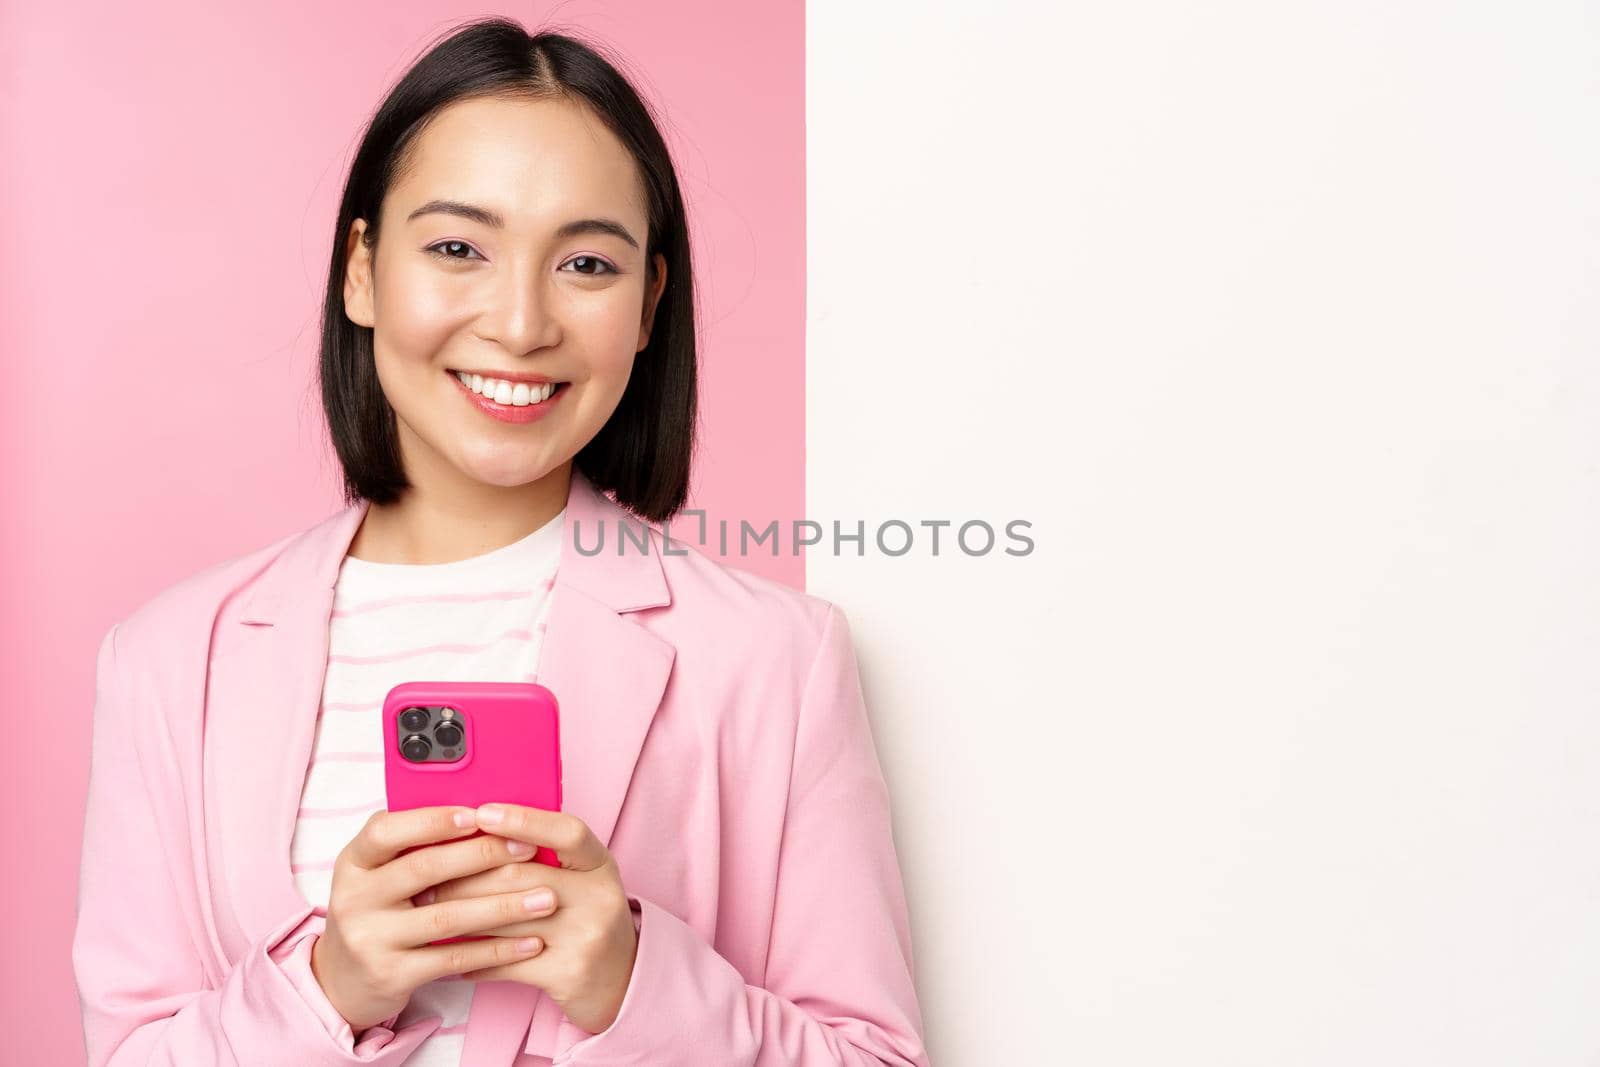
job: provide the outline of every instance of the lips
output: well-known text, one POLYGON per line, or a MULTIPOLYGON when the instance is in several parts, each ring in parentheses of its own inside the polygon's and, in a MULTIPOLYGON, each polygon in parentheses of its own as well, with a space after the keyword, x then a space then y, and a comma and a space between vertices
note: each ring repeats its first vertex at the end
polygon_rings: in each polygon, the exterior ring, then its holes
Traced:
POLYGON ((452 374, 464 374, 470 377, 475 376, 488 380, 506 381, 514 384, 542 385, 552 383, 563 384, 562 380, 554 379, 548 376, 510 372, 489 371, 464 368, 447 368, 452 374))
POLYGON ((447 371, 448 376, 464 397, 480 411, 501 422, 516 424, 524 424, 543 418, 568 391, 567 383, 560 383, 548 398, 540 402, 522 405, 502 404, 476 393, 453 371, 447 371))

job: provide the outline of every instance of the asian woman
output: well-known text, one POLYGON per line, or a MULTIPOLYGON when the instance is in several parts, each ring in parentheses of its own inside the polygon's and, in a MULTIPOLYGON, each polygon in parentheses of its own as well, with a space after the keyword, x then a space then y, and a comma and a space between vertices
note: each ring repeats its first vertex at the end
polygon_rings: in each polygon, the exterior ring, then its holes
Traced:
POLYGON ((576 38, 488 18, 454 32, 409 69, 378 108, 354 157, 340 204, 321 329, 320 395, 345 484, 346 506, 313 526, 182 579, 111 627, 98 649, 93 753, 73 954, 90 1064, 693 1065, 925 1065, 906 911, 884 780, 872 741, 846 616, 833 603, 723 564, 659 530, 687 501, 697 408, 694 292, 685 209, 667 147, 649 110, 616 65, 576 38), (414 679, 538 680, 559 699, 565 798, 560 812, 505 804, 385 809, 380 706, 390 686, 414 679), (560 866, 528 861, 540 845, 555 851, 560 866))

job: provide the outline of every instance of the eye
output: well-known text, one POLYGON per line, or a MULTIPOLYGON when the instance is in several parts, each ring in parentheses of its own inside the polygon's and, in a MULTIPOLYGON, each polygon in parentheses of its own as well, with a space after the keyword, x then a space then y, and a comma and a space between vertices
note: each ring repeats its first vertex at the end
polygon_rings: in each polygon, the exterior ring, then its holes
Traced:
MULTIPOLYGON (((435 257, 460 261, 468 261, 476 254, 470 245, 458 240, 445 240, 426 247, 424 251, 435 257), (473 255, 455 255, 454 250, 464 250, 473 255)), ((602 258, 590 255, 582 255, 570 260, 563 266, 588 265, 591 269, 578 269, 573 272, 594 278, 607 273, 620 273, 614 266, 602 258)))
POLYGON ((424 250, 435 257, 466 261, 469 257, 451 254, 443 249, 454 248, 460 248, 472 251, 471 246, 459 240, 445 240, 428 247, 424 250))
POLYGON ((597 267, 604 267, 605 271, 593 270, 579 270, 574 272, 588 276, 595 277, 602 276, 603 273, 619 273, 615 267, 605 260, 595 256, 587 255, 581 255, 569 261, 567 265, 573 265, 581 263, 586 263, 597 267))

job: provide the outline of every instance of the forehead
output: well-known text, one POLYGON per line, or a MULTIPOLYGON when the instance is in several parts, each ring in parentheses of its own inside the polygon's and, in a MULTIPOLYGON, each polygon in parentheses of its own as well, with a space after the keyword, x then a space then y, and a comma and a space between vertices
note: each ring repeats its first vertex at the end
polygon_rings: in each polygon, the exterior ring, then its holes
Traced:
POLYGON ((528 100, 481 98, 456 102, 438 111, 413 143, 409 165, 389 192, 387 211, 400 220, 416 205, 437 197, 485 206, 502 214, 511 231, 545 228, 579 215, 611 215, 643 233, 646 219, 641 180, 633 156, 602 122, 580 104, 560 99, 528 100))

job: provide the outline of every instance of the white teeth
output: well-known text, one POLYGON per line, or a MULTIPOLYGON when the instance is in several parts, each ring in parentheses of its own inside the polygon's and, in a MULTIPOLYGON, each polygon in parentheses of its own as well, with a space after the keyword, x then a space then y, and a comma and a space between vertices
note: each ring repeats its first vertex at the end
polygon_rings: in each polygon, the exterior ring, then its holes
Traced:
POLYGON ((498 403, 514 406, 525 406, 542 402, 550 397, 557 388, 557 383, 545 383, 538 386, 523 382, 513 383, 501 380, 483 378, 479 375, 456 371, 454 376, 474 392, 494 400, 498 403))

